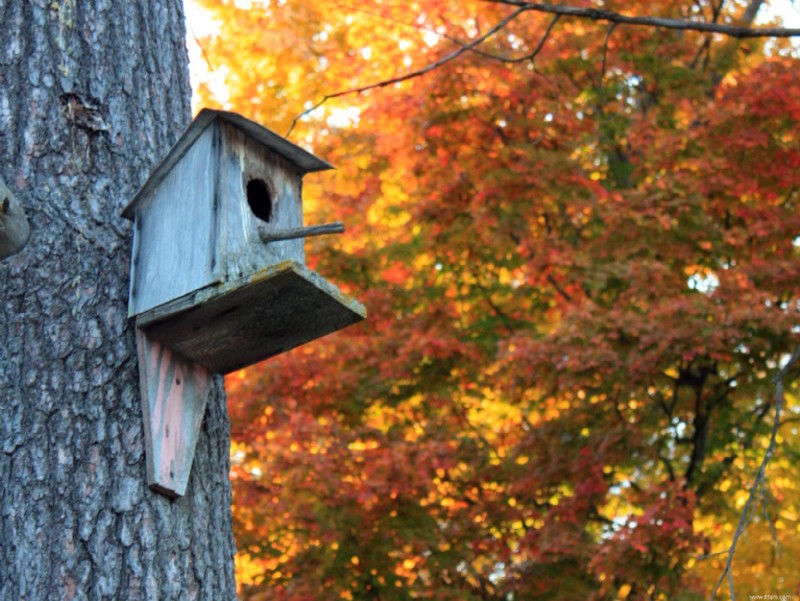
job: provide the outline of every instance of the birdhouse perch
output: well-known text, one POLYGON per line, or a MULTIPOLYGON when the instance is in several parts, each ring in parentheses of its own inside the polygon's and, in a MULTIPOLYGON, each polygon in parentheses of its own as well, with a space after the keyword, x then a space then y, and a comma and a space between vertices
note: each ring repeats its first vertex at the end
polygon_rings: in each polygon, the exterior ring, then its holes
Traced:
POLYGON ((184 493, 213 373, 229 373, 365 319, 365 308, 305 265, 303 238, 344 231, 343 223, 303 226, 302 177, 307 173, 333 168, 329 164, 263 127, 234 113, 203 109, 122 213, 134 222, 134 232, 128 317, 135 320, 147 445, 148 484, 168 496, 180 496, 184 493))

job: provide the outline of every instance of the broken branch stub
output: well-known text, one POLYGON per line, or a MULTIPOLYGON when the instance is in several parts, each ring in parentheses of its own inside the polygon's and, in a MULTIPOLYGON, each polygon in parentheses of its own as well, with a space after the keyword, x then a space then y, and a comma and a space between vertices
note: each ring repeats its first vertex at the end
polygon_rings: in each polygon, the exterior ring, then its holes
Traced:
POLYGON ((30 227, 22 206, 8 188, 2 178, 0 178, 0 261, 20 251, 28 242, 30 235, 30 227))

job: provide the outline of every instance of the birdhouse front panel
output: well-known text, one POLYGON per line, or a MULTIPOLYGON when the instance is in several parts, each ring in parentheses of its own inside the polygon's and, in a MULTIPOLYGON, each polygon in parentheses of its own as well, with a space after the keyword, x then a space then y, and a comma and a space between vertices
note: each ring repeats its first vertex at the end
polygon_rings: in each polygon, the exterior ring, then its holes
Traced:
POLYGON ((301 173, 295 165, 229 123, 219 122, 221 140, 219 181, 220 221, 221 277, 225 280, 234 280, 287 260, 305 264, 303 239, 289 240, 265 244, 259 238, 259 227, 271 230, 300 227, 303 223, 301 192, 301 173))
POLYGON ((213 217, 217 155, 217 144, 214 127, 205 129, 196 141, 165 175, 149 195, 142 199, 136 210, 129 307, 130 317, 218 281, 215 238, 217 226, 213 217))

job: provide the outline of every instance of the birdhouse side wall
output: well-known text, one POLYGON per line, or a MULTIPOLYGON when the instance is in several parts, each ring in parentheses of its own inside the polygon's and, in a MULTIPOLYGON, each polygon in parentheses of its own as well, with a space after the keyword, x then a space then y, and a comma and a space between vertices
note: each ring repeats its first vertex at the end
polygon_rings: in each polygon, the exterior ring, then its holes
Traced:
POLYGON ((301 189, 301 174, 293 164, 230 124, 221 123, 219 195, 220 203, 220 246, 222 254, 220 267, 223 280, 233 280, 248 276, 258 271, 286 260, 305 263, 303 239, 276 242, 265 244, 260 239, 259 228, 276 229, 299 227, 303 224, 301 189), (261 214, 259 218, 251 205, 260 202, 261 214), (248 199, 248 193, 255 198, 248 199))
POLYGON ((149 199, 143 199, 136 211, 129 306, 129 316, 133 316, 213 283, 218 279, 214 276, 215 253, 215 229, 213 208, 217 160, 215 126, 206 129, 160 183, 149 199))

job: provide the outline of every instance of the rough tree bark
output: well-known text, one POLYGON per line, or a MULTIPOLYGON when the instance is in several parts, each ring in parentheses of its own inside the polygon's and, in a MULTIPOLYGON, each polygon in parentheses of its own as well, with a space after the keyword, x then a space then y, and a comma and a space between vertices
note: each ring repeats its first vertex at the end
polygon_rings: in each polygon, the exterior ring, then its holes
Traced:
POLYGON ((119 212, 189 121, 189 89, 182 0, 0 0, 0 174, 29 216, 32 233, 27 247, 0 264, 0 600, 235 599, 228 468, 229 429, 222 384, 219 380, 209 404, 186 496, 174 502, 152 492, 146 487, 142 418, 133 331, 126 318, 131 229, 119 212))

